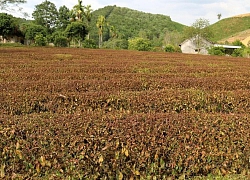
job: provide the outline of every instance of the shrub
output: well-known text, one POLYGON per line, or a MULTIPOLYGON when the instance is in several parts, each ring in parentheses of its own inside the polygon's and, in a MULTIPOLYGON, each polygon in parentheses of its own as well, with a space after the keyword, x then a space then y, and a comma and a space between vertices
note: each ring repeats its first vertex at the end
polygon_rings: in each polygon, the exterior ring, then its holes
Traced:
POLYGON ((165 52, 175 52, 175 47, 174 46, 169 44, 170 45, 166 45, 165 50, 165 52))
POLYGON ((128 49, 132 50, 145 51, 150 51, 152 50, 152 46, 151 42, 147 39, 136 37, 138 38, 129 39, 128 42, 128 49))
POLYGON ((37 34, 35 37, 35 45, 40 46, 46 46, 47 42, 46 36, 45 38, 42 34, 37 34))
POLYGON ((243 51, 243 57, 245 57, 249 58, 250 56, 250 48, 248 47, 249 48, 245 48, 243 51))
POLYGON ((182 52, 180 47, 178 46, 175 47, 175 52, 177 52, 181 53, 182 52))
POLYGON ((233 57, 243 57, 243 52, 246 47, 240 40, 237 40, 232 43, 234 46, 241 46, 241 48, 239 49, 235 49, 232 54, 233 57))
POLYGON ((104 49, 105 48, 112 49, 128 49, 128 41, 124 39, 112 39, 108 41, 103 44, 104 49))
POLYGON ((96 48, 96 44, 93 39, 85 39, 83 42, 82 46, 85 48, 91 48, 95 49, 96 48))
POLYGON ((233 57, 243 57, 243 49, 241 48, 239 49, 235 49, 232 54, 233 57))
POLYGON ((67 38, 63 36, 60 36, 56 38, 54 42, 55 46, 58 47, 67 47, 68 46, 68 42, 67 38))
POLYGON ((237 46, 241 46, 243 48, 247 47, 239 40, 237 40, 233 42, 232 45, 237 46))
POLYGON ((225 49, 222 47, 213 47, 209 49, 208 52, 210 55, 217 55, 221 56, 225 55, 225 49))

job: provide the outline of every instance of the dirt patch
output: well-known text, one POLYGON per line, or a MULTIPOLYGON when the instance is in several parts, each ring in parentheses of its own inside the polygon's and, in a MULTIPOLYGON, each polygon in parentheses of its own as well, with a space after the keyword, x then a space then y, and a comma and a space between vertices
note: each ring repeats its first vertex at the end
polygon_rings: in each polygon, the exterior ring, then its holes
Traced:
POLYGON ((244 31, 243 31, 233 35, 230 37, 220 40, 219 43, 225 43, 226 41, 230 43, 235 42, 233 41, 239 40, 245 45, 247 46, 248 42, 250 39, 250 30, 246 30, 244 31))
POLYGON ((250 41, 250 36, 246 38, 241 42, 246 46, 248 46, 248 45, 250 41))
POLYGON ((250 16, 250 13, 245 13, 247 14, 242 14, 234 16, 235 17, 246 17, 250 16))

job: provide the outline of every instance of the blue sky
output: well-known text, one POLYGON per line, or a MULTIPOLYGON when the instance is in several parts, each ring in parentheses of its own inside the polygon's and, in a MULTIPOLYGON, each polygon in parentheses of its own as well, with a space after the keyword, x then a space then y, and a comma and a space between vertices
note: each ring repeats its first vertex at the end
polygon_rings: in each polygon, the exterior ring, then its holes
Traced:
MULTIPOLYGON (((222 15, 221 19, 241 14, 250 13, 250 0, 242 0, 238 1, 234 0, 129 0, 131 1, 123 0, 83 0, 83 5, 91 5, 94 10, 101 8, 108 5, 116 5, 120 7, 127 7, 132 9, 155 14, 162 14, 170 16, 172 20, 186 25, 191 26, 197 19, 202 18, 209 20, 210 24, 212 24, 218 21, 218 17, 216 16, 220 13, 222 15)), ((34 10, 35 6, 43 2, 38 0, 27 0, 27 3, 21 6, 24 12, 27 12, 32 18, 32 13, 34 10)), ((77 4, 78 0, 48 0, 55 4, 57 8, 64 5, 71 9, 75 5, 77 4)))

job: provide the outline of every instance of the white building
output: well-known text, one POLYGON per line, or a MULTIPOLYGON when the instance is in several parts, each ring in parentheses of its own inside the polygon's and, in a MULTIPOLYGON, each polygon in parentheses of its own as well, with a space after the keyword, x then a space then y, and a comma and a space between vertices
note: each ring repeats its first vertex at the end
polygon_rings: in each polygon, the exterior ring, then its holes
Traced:
POLYGON ((196 39, 195 37, 186 40, 182 43, 179 45, 181 49, 182 53, 197 54, 202 54, 207 55, 208 53, 208 49, 212 47, 223 47, 225 49, 225 53, 228 54, 232 54, 232 52, 236 49, 238 49, 242 47, 240 46, 226 45, 214 44, 211 42, 203 38, 200 38, 198 43, 197 37, 196 39), (197 47, 198 46, 200 47, 197 47))
POLYGON ((198 40, 198 37, 195 37, 188 39, 184 41, 184 42, 179 45, 181 49, 182 53, 197 54, 208 54, 208 48, 212 47, 213 45, 213 43, 201 37, 198 40), (198 46, 200 47, 197 47, 198 46))

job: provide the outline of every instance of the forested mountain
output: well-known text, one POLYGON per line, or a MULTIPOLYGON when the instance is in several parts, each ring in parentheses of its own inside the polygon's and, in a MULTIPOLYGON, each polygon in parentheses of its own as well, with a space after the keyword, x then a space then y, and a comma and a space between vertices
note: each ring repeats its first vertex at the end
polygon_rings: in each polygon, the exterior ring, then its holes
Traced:
POLYGON ((185 26, 179 23, 172 21, 170 17, 168 16, 157 14, 152 14, 134 10, 128 8, 113 6, 107 6, 97 10, 93 12, 93 16, 91 22, 90 38, 95 39, 93 40, 98 41, 98 28, 96 27, 96 23, 98 16, 103 15, 108 25, 104 27, 103 40, 104 42, 109 40, 112 36, 110 30, 110 28, 112 25, 115 30, 118 38, 124 39, 128 40, 129 38, 140 37, 146 38, 152 41, 155 46, 161 46, 164 39, 165 34, 169 32, 182 32, 185 26))

